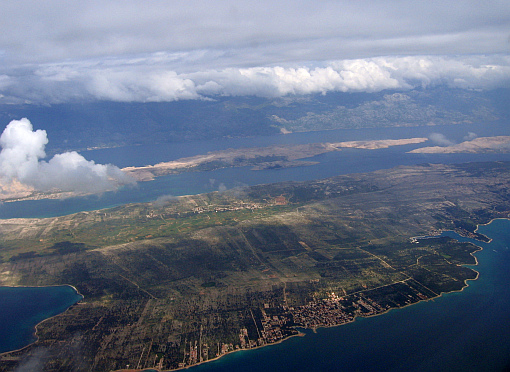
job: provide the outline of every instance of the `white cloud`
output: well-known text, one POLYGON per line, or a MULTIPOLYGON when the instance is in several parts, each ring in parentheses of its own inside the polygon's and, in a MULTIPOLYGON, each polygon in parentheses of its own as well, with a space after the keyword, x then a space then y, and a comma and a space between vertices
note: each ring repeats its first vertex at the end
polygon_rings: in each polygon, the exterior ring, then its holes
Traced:
POLYGON ((90 71, 89 79, 84 80, 84 87, 87 93, 96 99, 119 101, 142 101, 146 102, 157 101, 173 101, 183 99, 196 99, 200 96, 196 93, 194 82, 190 80, 177 75, 174 71, 165 71, 157 72, 143 71, 135 73, 129 71, 117 71, 116 70, 96 70, 90 71))
POLYGON ((429 135, 429 140, 432 141, 435 145, 442 146, 450 146, 455 144, 455 143, 451 141, 444 135, 440 133, 433 133, 429 135))
POLYGON ((46 131, 42 130, 33 131, 32 125, 28 119, 24 118, 20 120, 14 120, 9 123, 0 137, 0 144, 2 148, 0 155, 0 177, 3 183, 9 183, 17 181, 34 188, 39 191, 48 191, 56 189, 64 191, 89 192, 97 193, 114 190, 121 185, 133 183, 135 182, 127 176, 117 166, 97 164, 92 161, 88 161, 82 156, 76 152, 67 152, 55 155, 49 162, 42 160, 46 156, 45 147, 48 142, 46 131))
POLYGON ((0 171, 3 177, 10 179, 17 178, 23 179, 29 175, 37 171, 38 163, 39 159, 46 156, 44 149, 48 141, 45 130, 32 131, 32 126, 28 119, 24 118, 18 121, 12 121, 5 129, 0 137, 0 145, 2 148, 0 155, 0 171))
POLYGON ((389 72, 380 68, 373 61, 361 60, 352 61, 332 62, 323 67, 316 67, 312 68, 304 66, 298 67, 263 67, 236 69, 231 68, 220 71, 208 71, 188 74, 184 75, 197 82, 197 91, 202 94, 207 95, 215 94, 234 95, 281 96, 292 94, 302 94, 325 93, 332 91, 379 91, 385 89, 402 88, 396 80, 391 77, 389 72))
POLYGON ((179 99, 195 99, 201 96, 254 94, 268 96, 291 94, 324 93, 331 91, 377 91, 390 88, 401 89, 442 83, 461 88, 488 88, 509 84, 510 8, 508 1, 488 0, 482 6, 474 0, 412 2, 401 0, 326 1, 320 4, 310 0, 215 1, 191 0, 178 2, 126 0, 79 2, 47 0, 44 7, 34 0, 0 1, 0 62, 0 102, 57 102, 85 99, 105 99, 123 101, 169 101, 179 99))
POLYGON ((441 85, 459 88, 487 89, 510 86, 510 56, 492 56, 448 57, 444 56, 384 57, 323 62, 298 66, 278 66, 266 67, 211 69, 196 72, 178 73, 171 69, 173 59, 158 53, 153 56, 138 59, 78 62, 42 65, 31 71, 27 69, 21 76, 7 76, 3 78, 7 83, 2 86, 0 78, 0 93, 7 99, 40 103, 50 103, 84 99, 121 101, 128 102, 172 101, 186 99, 198 99, 222 95, 233 96, 250 95, 270 97, 299 94, 327 93, 331 91, 354 92, 375 92, 387 89, 408 89, 441 85))

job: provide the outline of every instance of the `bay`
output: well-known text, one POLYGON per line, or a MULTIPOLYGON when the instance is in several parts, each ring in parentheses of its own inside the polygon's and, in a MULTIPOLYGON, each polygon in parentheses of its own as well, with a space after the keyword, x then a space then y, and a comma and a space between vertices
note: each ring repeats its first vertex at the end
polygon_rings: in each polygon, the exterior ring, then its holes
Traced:
POLYGON ((461 237, 449 231, 443 235, 474 243, 484 249, 475 254, 480 264, 471 267, 479 272, 479 278, 468 285, 463 291, 445 294, 438 298, 395 310, 375 317, 358 319, 352 323, 332 328, 320 329, 316 333, 305 331, 305 337, 294 337, 279 344, 258 349, 235 352, 214 361, 190 368, 190 372, 251 371, 436 371, 504 371, 510 367, 510 271, 510 220, 500 219, 479 228, 479 232, 493 238, 488 244, 461 237))
POLYGON ((83 298, 72 286, 50 286, 48 287, 0 287, 0 353, 19 349, 28 345, 36 341, 35 326, 42 321, 59 314, 63 312, 83 298))

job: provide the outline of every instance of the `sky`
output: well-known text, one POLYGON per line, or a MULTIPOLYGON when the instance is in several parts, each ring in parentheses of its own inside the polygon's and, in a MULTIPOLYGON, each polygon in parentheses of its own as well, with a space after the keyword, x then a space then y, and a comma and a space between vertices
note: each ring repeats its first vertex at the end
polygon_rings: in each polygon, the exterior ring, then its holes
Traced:
POLYGON ((24 103, 47 104, 85 100, 107 100, 129 102, 167 101, 209 98, 220 95, 253 95, 271 97, 298 94, 359 91, 374 92, 386 89, 408 89, 445 84, 452 87, 486 89, 510 85, 510 1, 371 1, 245 0, 123 1, 8 0, 0 2, 0 103, 24 103))

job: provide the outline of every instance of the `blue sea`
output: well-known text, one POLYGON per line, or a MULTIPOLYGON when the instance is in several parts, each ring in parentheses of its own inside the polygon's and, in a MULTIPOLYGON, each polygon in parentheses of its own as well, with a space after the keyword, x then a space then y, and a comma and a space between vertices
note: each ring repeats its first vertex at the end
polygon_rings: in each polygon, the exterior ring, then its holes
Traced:
POLYGON ((0 353, 21 348, 28 345, 36 340, 35 327, 40 322, 63 312, 83 298, 72 286, 51 286, 49 287, 0 287, 0 353))
MULTIPOLYGON (((0 203, 0 218, 49 217, 105 208, 130 203, 155 201, 160 196, 172 195, 176 196, 209 192, 217 190, 222 185, 229 188, 287 181, 303 181, 326 178, 342 174, 369 172, 382 169, 387 169, 401 165, 412 165, 426 163, 439 163, 448 164, 475 161, 494 161, 501 160, 510 161, 510 154, 410 154, 406 152, 418 147, 434 145, 434 142, 416 145, 395 146, 387 149, 371 150, 345 149, 320 155, 309 159, 320 163, 314 166, 254 171, 250 167, 228 168, 205 172, 192 172, 161 177, 149 182, 140 182, 134 187, 126 187, 114 192, 108 192, 100 195, 60 200, 48 200, 26 201, 11 203, 0 203)), ((359 140, 396 139, 428 136, 432 133, 440 133, 455 142, 460 142, 468 132, 477 133, 481 136, 508 135, 510 125, 503 123, 494 123, 490 126, 485 125, 441 126, 406 128, 391 128, 356 130, 341 130, 300 133, 267 137, 237 138, 195 142, 180 144, 173 143, 150 146, 136 146, 88 151, 81 153, 89 160, 93 160, 97 163, 110 163, 119 167, 151 165, 157 163, 229 148, 261 147, 279 144, 294 144, 359 140)))
MULTIPOLYGON (((339 327, 318 330, 316 334, 307 330, 304 337, 294 337, 280 344, 260 349, 233 353, 216 361, 192 368, 193 371, 389 371, 434 371, 438 370, 469 371, 497 371, 510 366, 510 276, 510 235, 510 222, 496 219, 492 224, 480 228, 481 232, 495 239, 489 244, 476 242, 485 249, 478 254, 480 277, 461 292, 445 295, 440 298, 339 327)), ((311 159, 320 163, 313 166, 274 170, 252 171, 249 167, 224 169, 208 172, 198 172, 162 177, 150 182, 141 182, 135 187, 91 197, 6 203, 0 205, 0 218, 41 217, 55 216, 135 202, 150 202, 164 195, 182 195, 213 191, 223 183, 227 188, 292 180, 299 181, 324 178, 342 174, 366 172, 398 166, 425 163, 457 163, 471 161, 510 160, 510 154, 477 155, 473 154, 437 155, 407 154, 417 145, 407 145, 378 150, 361 150, 351 149, 320 155, 311 159)), ((375 139, 393 139, 428 136, 432 133, 440 133, 458 143, 469 130, 481 136, 508 135, 508 123, 490 126, 485 125, 378 129, 360 131, 345 130, 214 141, 96 150, 81 153, 88 159, 101 163, 111 163, 120 167, 151 164, 228 148, 237 148, 286 143, 290 144, 375 139)), ((78 300, 77 294, 71 292, 58 294, 55 288, 73 288, 67 287, 50 287, 46 293, 44 289, 0 288, 0 351, 16 349, 33 341, 34 325, 41 320, 63 311, 78 300), (25 303, 35 308, 25 312, 25 303), (8 318, 8 313, 16 315, 16 319, 8 318)))
POLYGON ((232 353, 217 360, 189 369, 190 372, 241 371, 245 372, 276 371, 282 372, 311 371, 502 371, 510 367, 510 220, 497 219, 488 225, 480 227, 479 232, 493 238, 492 243, 484 243, 463 238, 449 231, 445 234, 463 241, 470 241, 482 247, 483 251, 475 253, 480 264, 474 267, 480 274, 477 280, 468 282, 469 286, 462 291, 446 294, 438 298, 369 318, 361 318, 352 323, 337 327, 320 329, 315 333, 307 330, 304 337, 294 337, 279 344, 259 349, 232 353))

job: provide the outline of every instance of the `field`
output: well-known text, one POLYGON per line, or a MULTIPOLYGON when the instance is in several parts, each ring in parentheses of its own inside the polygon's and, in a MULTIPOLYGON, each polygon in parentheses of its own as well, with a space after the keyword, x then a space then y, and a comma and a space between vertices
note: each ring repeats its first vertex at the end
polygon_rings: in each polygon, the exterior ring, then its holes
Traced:
POLYGON ((342 324, 357 317, 377 314, 463 288, 467 280, 476 278, 476 272, 461 265, 475 264, 476 246, 447 238, 415 239, 420 236, 431 236, 448 229, 479 239, 487 239, 475 231, 476 225, 497 217, 507 217, 510 211, 510 163, 448 165, 422 165, 308 182, 288 182, 171 199, 164 203, 137 204, 47 219, 0 220, 0 285, 26 285, 73 284, 86 298, 64 314, 42 323, 38 329, 39 341, 23 351, 3 355, 0 359, 0 371, 13 370, 22 358, 44 349, 47 371, 78 370, 106 371, 126 368, 174 369, 209 360, 228 352, 277 342, 296 333, 295 326, 312 328, 342 324))

